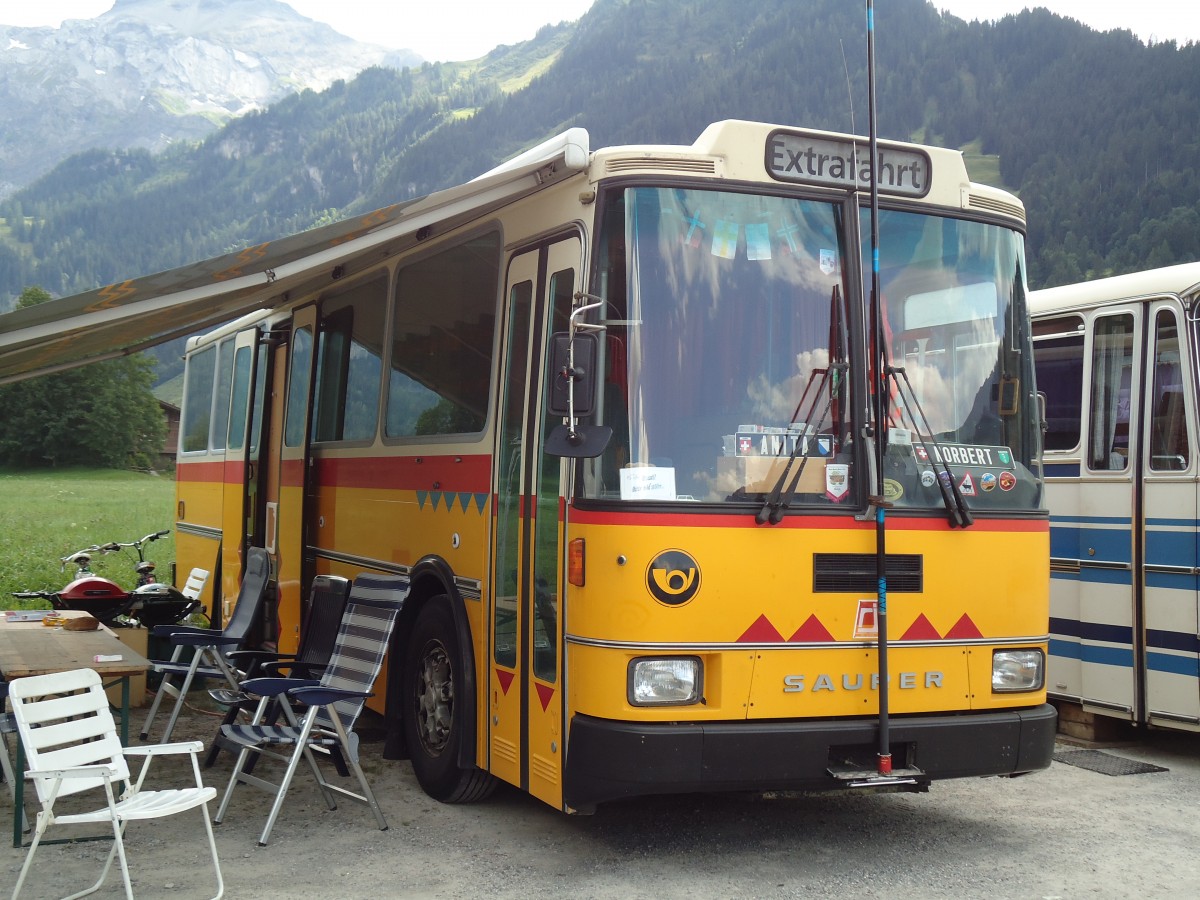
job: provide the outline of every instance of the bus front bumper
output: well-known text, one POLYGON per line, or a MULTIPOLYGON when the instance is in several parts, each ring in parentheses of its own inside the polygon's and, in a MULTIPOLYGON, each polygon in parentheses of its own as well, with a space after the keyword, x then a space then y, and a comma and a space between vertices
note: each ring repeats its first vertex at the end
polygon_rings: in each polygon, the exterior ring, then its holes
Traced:
MULTIPOLYGON (((564 805, 578 812, 591 812, 596 804, 621 798, 658 794, 725 791, 834 790, 845 786, 830 774, 830 767, 848 757, 873 757, 878 747, 877 719, 842 720, 684 723, 644 723, 608 720, 579 715, 572 718, 564 787, 564 805)), ((889 720, 890 745, 895 767, 914 766, 923 771, 928 780, 1022 774, 1049 767, 1056 734, 1056 711, 1049 703, 1025 709, 957 715, 894 717, 889 720)))

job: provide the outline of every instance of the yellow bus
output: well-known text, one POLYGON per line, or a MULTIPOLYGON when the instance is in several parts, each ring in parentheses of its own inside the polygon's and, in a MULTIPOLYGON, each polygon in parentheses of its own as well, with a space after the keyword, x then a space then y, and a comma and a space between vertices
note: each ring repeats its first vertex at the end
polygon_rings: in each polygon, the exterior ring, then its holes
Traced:
POLYGON ((1030 301, 1034 332, 1035 365, 1047 407, 1044 463, 1051 522, 1051 626, 1048 689, 1055 701, 1074 703, 1084 713, 1151 727, 1200 731, 1200 542, 1200 463, 1194 450, 1200 442, 1196 400, 1198 371, 1196 299, 1200 292, 1200 263, 1188 263, 1032 292, 1030 301))
POLYGON ((373 705, 387 720, 386 756, 410 758, 422 789, 443 802, 478 800, 503 780, 568 813, 620 798, 676 792, 877 789, 925 791, 938 778, 1022 774, 1049 766, 1057 723, 1044 686, 1048 623, 1049 538, 1026 293, 1023 206, 1009 193, 971 182, 959 152, 880 140, 874 169, 867 139, 755 122, 718 121, 689 146, 590 147, 586 131, 574 128, 466 184, 355 219, 91 298, 182 326, 203 316, 244 316, 188 343, 178 466, 179 567, 218 571, 211 613, 221 621, 250 544, 270 551, 278 590, 261 639, 294 648, 314 574, 403 573, 413 582, 373 705), (881 306, 870 298, 876 263, 881 306), (877 217, 868 199, 877 177, 877 217))

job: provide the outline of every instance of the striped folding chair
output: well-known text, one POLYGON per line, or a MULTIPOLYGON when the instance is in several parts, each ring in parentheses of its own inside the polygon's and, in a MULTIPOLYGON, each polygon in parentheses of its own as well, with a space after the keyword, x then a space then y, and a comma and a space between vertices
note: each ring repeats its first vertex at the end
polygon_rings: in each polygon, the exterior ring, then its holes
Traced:
MULTIPOLYGON (((245 674, 243 680, 250 680, 260 677, 277 677, 319 679, 333 652, 351 585, 348 579, 330 575, 316 575, 312 581, 308 606, 304 616, 297 653, 291 654, 260 650, 241 650, 230 653, 228 658, 245 674)), ((241 691, 223 687, 209 690, 210 697, 228 708, 221 725, 233 724, 253 712, 260 698, 248 696, 241 691)), ((236 747, 226 747, 219 725, 204 764, 205 768, 211 767, 223 749, 240 750, 236 747)), ((268 712, 269 725, 278 720, 278 715, 268 712)), ((349 775, 339 760, 339 775, 349 775)))
POLYGON ((214 823, 222 822, 237 784, 246 783, 273 794, 275 798, 258 845, 266 846, 301 758, 308 764, 330 809, 336 809, 336 795, 368 805, 382 831, 388 826, 358 761, 358 740, 353 727, 379 673, 395 622, 409 590, 409 581, 403 577, 361 574, 354 580, 339 629, 334 651, 320 681, 282 678, 256 678, 240 684, 243 691, 261 698, 250 724, 231 723, 221 727, 223 741, 241 748, 214 823), (317 763, 317 756, 332 759, 340 755, 357 781, 361 794, 327 781, 317 763), (257 756, 279 760, 286 766, 277 783, 249 771, 249 761, 257 756), (273 698, 289 701, 278 704, 288 722, 269 725, 265 720, 273 698), (306 708, 301 718, 293 709, 293 703, 306 708))

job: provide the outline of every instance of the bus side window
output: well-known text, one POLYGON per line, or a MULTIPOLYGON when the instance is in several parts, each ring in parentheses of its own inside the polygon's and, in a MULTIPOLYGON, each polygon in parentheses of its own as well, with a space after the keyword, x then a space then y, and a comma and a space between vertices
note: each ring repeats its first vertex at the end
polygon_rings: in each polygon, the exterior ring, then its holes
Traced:
POLYGON ((218 349, 212 422, 209 438, 209 446, 214 450, 222 451, 226 448, 233 376, 234 345, 235 341, 232 336, 221 341, 218 349))
POLYGON ((208 439, 212 417, 213 383, 216 367, 216 348, 211 346, 191 355, 187 360, 185 393, 180 434, 180 449, 183 453, 204 451, 208 449, 208 439))
POLYGON ((1077 448, 1080 441, 1083 397, 1084 349, 1083 323, 1081 318, 1074 316, 1034 322, 1034 351, 1037 387, 1046 398, 1046 429, 1043 448, 1048 451, 1068 451, 1077 448))
POLYGON ((381 390, 382 358, 387 291, 387 278, 374 279, 322 300, 317 353, 317 379, 313 405, 313 441, 370 441, 375 436, 381 390))
POLYGON ((1101 471, 1122 471, 1127 468, 1129 453, 1130 391, 1133 351, 1133 317, 1130 313, 1097 318, 1094 322, 1088 452, 1088 464, 1091 469, 1101 471))
POLYGON ((1189 448, 1177 328, 1174 315, 1170 310, 1162 309, 1157 313, 1152 394, 1151 398, 1150 465, 1151 470, 1176 471, 1187 469, 1189 462, 1189 448))
POLYGON ((397 272, 393 301, 393 326, 384 435, 395 439, 422 436, 480 434, 484 430, 489 399, 496 323, 497 285, 500 277, 501 243, 498 232, 487 232, 404 266, 397 272))

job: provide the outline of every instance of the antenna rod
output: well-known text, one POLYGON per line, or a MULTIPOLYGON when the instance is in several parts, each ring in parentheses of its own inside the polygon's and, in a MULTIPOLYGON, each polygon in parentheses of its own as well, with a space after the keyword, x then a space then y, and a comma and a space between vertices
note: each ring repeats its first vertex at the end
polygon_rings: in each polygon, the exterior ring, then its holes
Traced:
MULTIPOLYGON (((889 370, 888 349, 885 345, 884 315, 880 285, 880 263, 879 242, 877 121, 875 83, 873 0, 866 0, 868 101, 870 176, 870 216, 872 263, 871 299, 873 332, 875 385, 875 465, 878 489, 882 495, 883 462, 887 433, 889 370)), ((885 505, 881 496, 875 499, 877 548, 876 561, 878 584, 877 594, 879 733, 878 774, 884 777, 892 773, 892 759, 890 751, 889 714, 885 505)))

